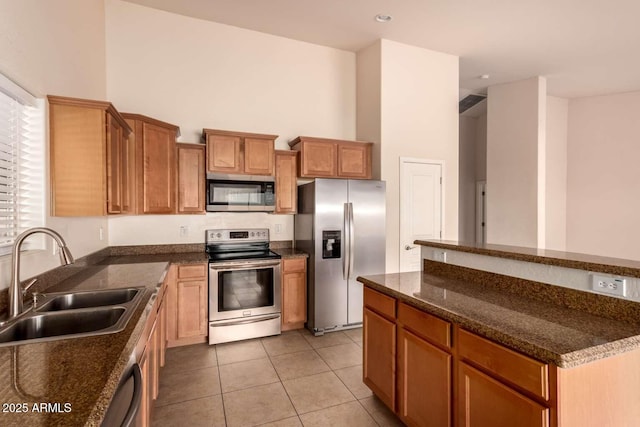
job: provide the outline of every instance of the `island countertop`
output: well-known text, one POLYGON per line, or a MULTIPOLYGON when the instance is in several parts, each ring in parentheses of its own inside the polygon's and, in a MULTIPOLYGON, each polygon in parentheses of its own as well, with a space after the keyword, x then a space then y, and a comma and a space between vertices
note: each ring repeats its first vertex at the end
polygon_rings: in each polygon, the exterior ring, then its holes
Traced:
POLYGON ((640 261, 585 254, 544 249, 492 244, 483 244, 445 240, 415 240, 415 244, 434 248, 438 248, 489 256, 548 265, 594 271, 624 276, 640 277, 640 261))
POLYGON ((553 363, 562 368, 569 368, 640 347, 640 325, 601 317, 585 312, 511 293, 507 293, 487 286, 418 272, 392 274, 357 277, 364 285, 427 312, 544 362, 553 363))
POLYGON ((130 362, 137 343, 141 336, 153 301, 151 297, 161 286, 170 263, 206 262, 206 253, 173 253, 151 255, 107 256, 96 264, 64 267, 78 270, 74 274, 44 291, 52 292, 130 287, 146 287, 145 293, 125 329, 118 333, 82 338, 73 338, 30 344, 25 344, 0 348, 0 403, 6 406, 6 410, 0 412, 0 425, 5 426, 99 426, 119 381, 130 362), (33 404, 50 403, 54 412, 34 412, 33 404), (16 413, 17 404, 27 403, 28 412, 16 413), (70 404, 69 411, 65 411, 65 403, 70 404))

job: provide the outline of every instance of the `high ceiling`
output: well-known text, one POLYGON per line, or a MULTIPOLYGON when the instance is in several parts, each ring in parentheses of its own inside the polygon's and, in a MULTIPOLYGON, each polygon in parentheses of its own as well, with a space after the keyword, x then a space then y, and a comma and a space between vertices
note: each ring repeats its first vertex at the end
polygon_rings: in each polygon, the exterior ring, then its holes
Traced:
POLYGON ((483 91, 488 86, 539 75, 547 77, 548 92, 553 95, 571 98, 585 96, 640 90, 640 0, 321 0, 126 0, 142 5, 184 15, 355 52, 381 38, 460 56, 460 93, 483 91), (377 23, 373 17, 378 14, 392 15, 393 19, 387 23, 377 23), (488 74, 490 79, 479 79, 482 74, 488 74))

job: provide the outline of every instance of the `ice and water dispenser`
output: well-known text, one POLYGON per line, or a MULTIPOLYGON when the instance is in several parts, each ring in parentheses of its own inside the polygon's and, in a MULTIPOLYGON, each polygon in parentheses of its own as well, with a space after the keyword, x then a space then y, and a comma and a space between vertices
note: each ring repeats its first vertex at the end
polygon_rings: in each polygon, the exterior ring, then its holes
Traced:
POLYGON ((341 230, 322 230, 322 258, 324 259, 341 258, 341 230))

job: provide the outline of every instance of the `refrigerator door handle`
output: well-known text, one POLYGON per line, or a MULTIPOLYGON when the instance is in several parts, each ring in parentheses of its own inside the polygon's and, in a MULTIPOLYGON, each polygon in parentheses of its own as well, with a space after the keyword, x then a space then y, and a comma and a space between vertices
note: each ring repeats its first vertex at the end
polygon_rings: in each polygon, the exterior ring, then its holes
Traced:
POLYGON ((349 217, 349 203, 344 203, 343 220, 343 235, 344 247, 342 259, 343 265, 343 279, 347 280, 349 276, 349 270, 350 244, 349 237, 350 239, 349 228, 350 230, 349 217))
POLYGON ((355 226, 353 212, 353 204, 348 202, 349 208, 349 235, 350 233, 349 240, 349 261, 348 278, 350 279, 354 269, 354 260, 355 256, 354 252, 355 246, 355 226))

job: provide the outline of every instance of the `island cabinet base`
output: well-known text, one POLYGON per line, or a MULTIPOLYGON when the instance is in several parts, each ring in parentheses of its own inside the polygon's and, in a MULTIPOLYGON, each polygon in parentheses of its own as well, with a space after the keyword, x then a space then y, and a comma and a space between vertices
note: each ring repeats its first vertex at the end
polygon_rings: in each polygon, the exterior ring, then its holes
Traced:
POLYGON ((364 353, 363 378, 366 385, 408 426, 433 427, 514 427, 568 427, 637 426, 640 414, 640 348, 568 368, 561 368, 520 353, 469 331, 458 325, 432 315, 365 285, 364 294, 364 353))

